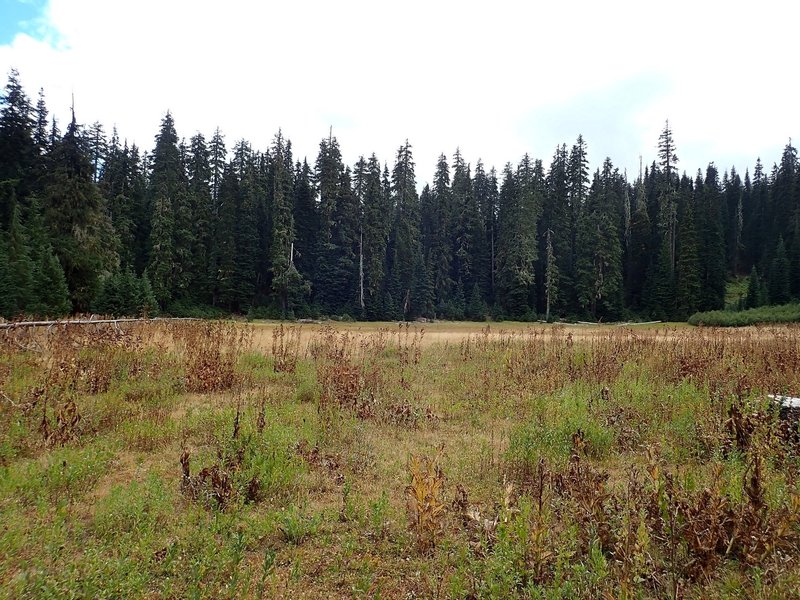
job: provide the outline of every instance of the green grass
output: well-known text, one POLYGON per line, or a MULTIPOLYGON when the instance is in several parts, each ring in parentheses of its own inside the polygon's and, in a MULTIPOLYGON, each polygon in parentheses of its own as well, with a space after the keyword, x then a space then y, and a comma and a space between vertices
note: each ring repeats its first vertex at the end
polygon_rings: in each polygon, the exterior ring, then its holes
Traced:
POLYGON ((274 372, 270 335, 238 356, 235 386, 210 393, 186 393, 183 348, 167 343, 159 360, 151 348, 92 347, 98 363, 87 367, 89 375, 48 388, 48 404, 30 401, 34 391, 57 375, 42 356, 0 349, 0 389, 12 401, 0 404, 0 598, 150 598, 373 597, 478 598, 669 597, 674 568, 686 597, 790 597, 800 578, 800 518, 799 451, 778 438, 778 419, 764 400, 765 391, 800 392, 800 332, 790 327, 768 337, 732 330, 705 332, 692 328, 541 327, 538 336, 482 334, 479 326, 435 324, 426 330, 444 334, 420 347, 419 363, 398 347, 396 331, 385 346, 368 343, 381 333, 367 325, 347 323, 341 329, 355 336, 346 358, 314 360, 302 346, 295 372, 274 372), (747 509, 755 455, 759 455, 764 515, 788 534, 780 554, 746 563, 734 543, 707 574, 690 578, 690 532, 676 536, 674 567, 665 529, 653 521, 673 510, 686 528, 685 507, 710 511, 700 500, 711 489, 730 506, 727 520, 747 509), (409 460, 412 455, 438 456, 442 475, 442 513, 432 549, 421 551, 409 526, 409 460), (363 412, 348 402, 322 404, 321 383, 335 360, 358 372, 352 382, 363 412), (80 418, 69 436, 45 439, 39 427, 44 413, 53 431, 67 402, 74 401, 80 418), (751 445, 740 449, 729 418, 732 405, 753 418, 751 445), (199 473, 222 472, 231 486, 225 501, 218 501, 199 473), (108 375, 107 390, 89 391, 86 376, 108 375), (185 487, 179 460, 184 450, 190 456, 190 488, 185 487), (456 504, 458 489, 466 493, 470 518, 456 504), (460 345, 465 335, 474 335, 468 351, 460 345), (251 482, 258 481, 258 496, 249 497, 251 482))

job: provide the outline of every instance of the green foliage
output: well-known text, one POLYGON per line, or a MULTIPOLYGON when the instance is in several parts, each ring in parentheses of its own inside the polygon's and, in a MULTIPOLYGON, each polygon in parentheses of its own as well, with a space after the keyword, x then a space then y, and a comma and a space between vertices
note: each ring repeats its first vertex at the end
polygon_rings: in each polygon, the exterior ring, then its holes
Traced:
POLYGON ((93 310, 98 313, 106 315, 135 317, 140 316, 156 317, 159 313, 159 307, 146 275, 138 278, 129 267, 124 270, 107 276, 103 280, 98 294, 94 302, 93 310))
POLYGON ((147 314, 154 314, 157 307, 211 307, 240 315, 269 306, 275 316, 347 314, 372 320, 417 318, 481 319, 488 313, 526 320, 540 313, 549 319, 568 315, 607 321, 625 317, 681 319, 697 311, 724 308, 725 283, 758 268, 761 287, 744 304, 785 303, 800 296, 800 190, 796 149, 788 143, 771 175, 758 159, 752 176, 741 178, 733 167, 721 176, 713 162, 694 179, 678 176, 676 144, 668 121, 658 138, 657 157, 631 185, 606 159, 592 180, 585 138, 558 146, 548 167, 526 153, 516 165, 506 164, 501 177, 478 161, 473 167, 460 152, 437 158, 432 182, 418 195, 414 158, 408 140, 397 151, 391 171, 374 155, 360 158, 351 170, 332 132, 321 142, 314 166, 294 160, 291 141, 279 131, 269 150, 257 151, 245 139, 235 143, 229 158, 223 134, 217 129, 208 144, 200 132, 181 142, 171 113, 164 115, 151 152, 126 145, 114 129, 108 140, 100 122, 81 127, 73 116, 64 135, 49 125, 43 90, 34 108, 13 68, 0 101, 0 286, 0 314, 9 317, 30 314, 58 316, 95 308, 128 314, 136 309, 112 280, 127 269, 148 280, 147 314))
POLYGON ((736 327, 760 324, 771 324, 800 322, 800 304, 791 303, 777 306, 763 306, 742 311, 711 311, 695 313, 689 317, 688 323, 692 325, 698 325, 732 327, 736 327))

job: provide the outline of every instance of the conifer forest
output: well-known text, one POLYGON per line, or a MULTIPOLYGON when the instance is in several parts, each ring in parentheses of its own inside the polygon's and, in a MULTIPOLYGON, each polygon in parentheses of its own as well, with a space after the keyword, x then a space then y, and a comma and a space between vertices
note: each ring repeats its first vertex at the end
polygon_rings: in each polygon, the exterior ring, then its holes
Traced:
POLYGON ((281 129, 266 149, 227 137, 220 128, 186 137, 178 111, 154 114, 152 143, 95 121, 75 101, 67 119, 54 119, 44 91, 32 95, 14 69, 0 93, 0 599, 444 599, 459 600, 797 598, 800 585, 800 169, 791 138, 779 156, 754 157, 754 165, 684 164, 692 132, 658 122, 635 173, 592 153, 592 140, 579 136, 543 157, 517 156, 504 165, 485 164, 445 138, 438 161, 403 139, 393 156, 344 152, 333 128, 320 132, 319 148, 298 148, 281 129))
POLYGON ((727 280, 751 277, 738 308, 787 303, 800 296, 800 176, 796 150, 789 141, 781 156, 759 158, 742 172, 725 164, 685 165, 679 160, 680 144, 667 122, 639 174, 632 181, 607 158, 591 173, 589 158, 591 141, 579 136, 542 159, 526 155, 504 165, 486 165, 477 157, 462 156, 453 140, 440 141, 456 149, 438 158, 432 183, 419 189, 412 144, 404 140, 393 157, 364 154, 353 166, 344 163, 337 137, 325 131, 315 156, 300 159, 289 138, 279 130, 269 148, 255 149, 245 140, 228 140, 220 129, 186 139, 177 132, 180 115, 164 114, 152 147, 137 147, 100 123, 81 124, 74 108, 70 123, 60 123, 50 117, 43 91, 33 100, 12 69, 1 98, 0 117, 0 312, 7 319, 23 315, 60 316, 68 313, 206 315, 234 313, 260 317, 348 316, 360 320, 415 319, 589 319, 601 322, 628 319, 684 320, 695 312, 724 308, 727 280))

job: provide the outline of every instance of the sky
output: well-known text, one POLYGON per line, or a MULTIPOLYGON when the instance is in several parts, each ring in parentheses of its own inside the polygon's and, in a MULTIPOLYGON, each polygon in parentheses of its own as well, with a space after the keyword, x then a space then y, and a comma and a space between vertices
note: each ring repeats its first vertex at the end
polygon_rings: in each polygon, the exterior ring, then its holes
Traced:
POLYGON ((526 153, 549 164, 557 145, 585 136, 592 169, 608 157, 633 180, 638 172, 640 155, 646 166, 656 158, 658 136, 669 118, 682 170, 692 176, 713 161, 722 172, 734 165, 742 173, 760 157, 769 169, 791 137, 800 140, 800 82, 795 28, 800 19, 800 3, 783 0, 752 2, 704 0, 661 2, 626 0, 550 2, 443 0, 384 2, 377 0, 296 0, 289 2, 237 0, 0 0, 0 69, 5 75, 14 67, 33 102, 43 87, 48 107, 64 126, 73 95, 79 123, 101 122, 109 133, 115 125, 121 137, 149 151, 165 112, 172 112, 180 138, 202 132, 208 139, 219 126, 230 149, 238 139, 247 139, 255 149, 266 149, 279 128, 292 140, 295 157, 315 161, 320 141, 332 128, 347 164, 373 152, 391 168, 398 147, 407 139, 412 145, 419 185, 431 180, 438 156, 444 152, 450 160, 456 148, 473 165, 479 160, 500 170, 526 153))

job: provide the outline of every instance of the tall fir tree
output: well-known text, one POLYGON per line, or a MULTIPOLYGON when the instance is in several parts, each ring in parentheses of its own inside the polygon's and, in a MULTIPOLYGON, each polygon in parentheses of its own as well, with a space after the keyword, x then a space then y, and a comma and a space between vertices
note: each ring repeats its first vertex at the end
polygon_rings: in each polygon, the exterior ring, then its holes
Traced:
POLYGON ((56 256, 63 267, 70 293, 70 299, 75 310, 82 312, 88 310, 99 287, 100 275, 114 270, 119 262, 117 250, 118 243, 104 200, 97 185, 92 181, 93 168, 73 112, 71 122, 62 139, 56 142, 51 153, 51 170, 48 174, 42 205, 44 219, 56 256))
POLYGON ((387 251, 389 255, 388 266, 389 281, 388 288, 391 303, 397 307, 397 314, 405 318, 414 317, 422 308, 422 298, 412 298, 412 288, 420 289, 419 285, 415 285, 417 279, 423 275, 415 266, 420 265, 421 248, 419 226, 419 199, 416 189, 415 166, 411 146, 407 140, 398 150, 391 178, 391 196, 394 214, 394 220, 387 251))

